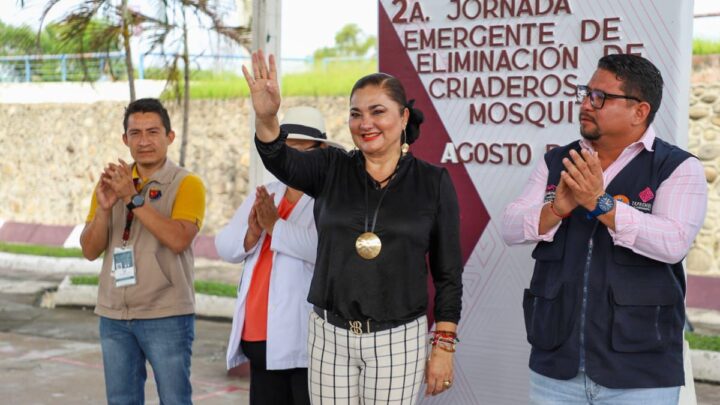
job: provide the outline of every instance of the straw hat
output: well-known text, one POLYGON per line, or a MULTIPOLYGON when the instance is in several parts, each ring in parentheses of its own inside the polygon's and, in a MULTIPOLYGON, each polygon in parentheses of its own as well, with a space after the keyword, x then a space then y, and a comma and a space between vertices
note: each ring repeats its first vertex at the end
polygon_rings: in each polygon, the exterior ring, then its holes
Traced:
POLYGON ((345 150, 341 144, 328 139, 325 130, 324 118, 321 112, 316 108, 305 106, 300 106, 288 109, 285 114, 281 122, 280 127, 288 133, 288 139, 305 140, 322 142, 330 146, 345 150))

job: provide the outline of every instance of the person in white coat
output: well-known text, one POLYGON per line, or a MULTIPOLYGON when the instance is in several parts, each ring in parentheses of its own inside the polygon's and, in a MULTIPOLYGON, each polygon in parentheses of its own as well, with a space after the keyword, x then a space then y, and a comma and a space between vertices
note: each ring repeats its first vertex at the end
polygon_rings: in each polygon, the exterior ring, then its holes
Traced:
MULTIPOLYGON (((277 181, 259 187, 241 205, 229 223, 216 235, 215 244, 219 255, 223 260, 234 263, 244 262, 244 268, 238 287, 237 300, 227 352, 227 369, 233 368, 249 360, 251 370, 250 405, 279 405, 310 404, 307 385, 308 356, 307 351, 308 319, 313 307, 306 301, 316 258, 317 236, 313 213, 313 199, 277 181)), ((289 132, 287 144, 296 149, 305 151, 328 146, 343 147, 327 139, 322 113, 313 107, 294 107, 286 112, 282 125, 289 132)))

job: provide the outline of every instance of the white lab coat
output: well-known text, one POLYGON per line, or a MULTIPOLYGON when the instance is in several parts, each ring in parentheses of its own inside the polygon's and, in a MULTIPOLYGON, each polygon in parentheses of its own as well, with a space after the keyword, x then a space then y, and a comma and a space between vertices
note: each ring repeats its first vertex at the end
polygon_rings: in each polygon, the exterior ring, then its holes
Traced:
MULTIPOLYGON (((267 369, 272 370, 308 367, 307 342, 309 314, 313 307, 307 301, 308 293, 316 259, 317 235, 313 214, 313 199, 303 194, 286 220, 279 219, 274 226, 271 244, 273 258, 268 301, 267 348, 267 369)), ((255 246, 245 253, 243 243, 248 227, 248 216, 255 199, 255 193, 251 192, 230 221, 216 236, 215 243, 219 255, 223 260, 234 263, 245 262, 238 288, 235 311, 227 352, 227 368, 231 369, 248 360, 239 347, 245 318, 245 303, 253 273, 265 236, 264 232, 255 246)), ((269 194, 275 193, 274 200, 277 207, 286 192, 286 186, 278 181, 265 184, 269 194)))

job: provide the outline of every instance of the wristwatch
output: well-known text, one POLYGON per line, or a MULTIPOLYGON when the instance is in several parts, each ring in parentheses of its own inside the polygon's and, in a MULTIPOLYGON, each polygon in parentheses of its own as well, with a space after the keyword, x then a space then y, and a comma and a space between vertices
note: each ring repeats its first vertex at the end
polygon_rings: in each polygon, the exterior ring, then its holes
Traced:
POLYGON ((595 209, 587 213, 587 219, 592 219, 600 215, 605 214, 609 212, 613 209, 615 205, 615 201, 613 197, 607 193, 604 193, 597 198, 596 205, 595 209))
POLYGON ((144 206, 145 201, 145 197, 141 194, 135 194, 135 195, 131 197, 131 201, 126 205, 129 211, 133 211, 133 209, 144 206))

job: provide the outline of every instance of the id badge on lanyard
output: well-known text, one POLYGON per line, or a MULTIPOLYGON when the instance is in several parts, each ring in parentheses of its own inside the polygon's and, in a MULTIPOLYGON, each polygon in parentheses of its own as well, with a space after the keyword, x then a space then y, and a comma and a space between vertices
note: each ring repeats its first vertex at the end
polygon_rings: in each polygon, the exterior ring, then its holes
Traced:
POLYGON ((134 258, 134 254, 132 246, 126 246, 129 239, 130 231, 134 215, 130 210, 126 217, 126 223, 123 234, 121 247, 116 247, 113 252, 112 269, 112 274, 115 280, 115 287, 126 287, 137 284, 134 258))

